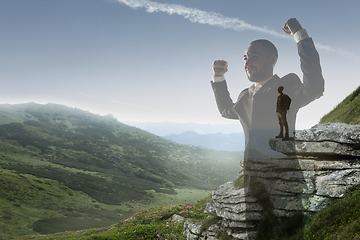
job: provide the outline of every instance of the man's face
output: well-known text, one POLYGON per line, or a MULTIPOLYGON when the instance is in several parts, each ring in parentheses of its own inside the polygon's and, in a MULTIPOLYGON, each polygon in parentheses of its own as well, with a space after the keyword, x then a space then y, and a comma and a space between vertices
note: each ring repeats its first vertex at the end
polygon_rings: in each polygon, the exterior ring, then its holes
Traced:
POLYGON ((249 80, 252 82, 260 82, 269 78, 273 75, 273 68, 276 61, 275 55, 269 54, 267 49, 260 43, 256 43, 250 45, 247 49, 244 55, 244 64, 245 70, 249 80))

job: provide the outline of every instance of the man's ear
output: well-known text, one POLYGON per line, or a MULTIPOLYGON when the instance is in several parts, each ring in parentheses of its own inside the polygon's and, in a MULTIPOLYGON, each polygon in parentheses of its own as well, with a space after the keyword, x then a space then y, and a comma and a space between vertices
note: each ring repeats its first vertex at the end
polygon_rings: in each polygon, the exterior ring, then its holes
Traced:
POLYGON ((274 55, 272 55, 271 58, 271 63, 273 67, 274 68, 277 61, 277 57, 274 55))

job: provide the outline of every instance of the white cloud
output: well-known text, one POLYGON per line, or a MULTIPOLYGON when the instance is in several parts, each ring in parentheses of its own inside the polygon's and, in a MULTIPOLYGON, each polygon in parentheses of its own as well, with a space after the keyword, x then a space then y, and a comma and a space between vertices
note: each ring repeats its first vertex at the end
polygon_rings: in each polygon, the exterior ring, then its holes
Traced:
POLYGON ((317 49, 327 51, 325 52, 329 52, 343 55, 358 59, 360 57, 356 55, 341 48, 340 49, 336 49, 328 45, 324 45, 316 42, 315 44, 317 49))
MULTIPOLYGON (((275 31, 266 27, 261 27, 252 25, 244 21, 237 18, 232 18, 226 17, 218 13, 212 12, 208 12, 193 8, 186 7, 182 5, 177 4, 159 3, 148 0, 115 0, 118 2, 126 5, 133 9, 144 8, 147 12, 151 13, 158 12, 164 12, 170 15, 177 14, 189 20, 194 23, 206 24, 208 25, 215 26, 226 29, 231 29, 237 31, 242 31, 246 30, 259 32, 283 39, 293 39, 289 35, 275 31)), ((317 42, 317 49, 325 51, 340 54, 355 58, 359 58, 358 56, 343 49, 336 49, 330 46, 326 46, 317 42)))
POLYGON ((116 0, 120 3, 122 3, 134 9, 145 8, 146 11, 150 13, 159 12, 164 12, 170 14, 168 15, 176 14, 180 15, 194 23, 205 24, 215 26, 226 29, 230 29, 238 31, 250 30, 260 32, 281 38, 290 38, 286 34, 277 32, 266 27, 262 27, 254 26, 236 18, 232 18, 226 17, 218 13, 212 12, 208 12, 204 11, 194 8, 190 8, 177 4, 159 3, 147 0, 116 0))

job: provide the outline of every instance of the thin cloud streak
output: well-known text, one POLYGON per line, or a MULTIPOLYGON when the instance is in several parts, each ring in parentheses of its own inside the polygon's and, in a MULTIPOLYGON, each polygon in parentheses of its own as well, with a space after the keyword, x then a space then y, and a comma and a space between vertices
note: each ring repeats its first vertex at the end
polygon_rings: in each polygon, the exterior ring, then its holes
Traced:
MULTIPOLYGON (((189 20, 194 23, 207 24, 207 25, 216 26, 225 29, 231 29, 237 31, 244 31, 246 30, 259 32, 279 38, 286 39, 293 39, 288 35, 272 30, 266 27, 260 27, 249 24, 244 21, 237 18, 232 18, 226 17, 218 13, 212 12, 208 12, 193 8, 186 7, 182 5, 177 4, 159 3, 148 0, 115 0, 118 2, 126 5, 131 8, 136 10, 140 8, 145 8, 147 12, 151 13, 158 12, 164 12, 170 15, 177 14, 189 20)), ((359 58, 358 56, 345 50, 341 49, 337 49, 317 43, 318 48, 325 51, 339 54, 349 56, 355 58, 359 58)))
POLYGON ((218 13, 212 12, 208 12, 204 11, 194 8, 190 8, 177 4, 159 3, 147 0, 116 0, 120 3, 123 3, 131 8, 136 10, 140 8, 145 8, 147 12, 151 13, 158 12, 164 12, 170 15, 177 14, 189 20, 194 23, 207 24, 207 25, 216 26, 226 29, 231 29, 237 31, 251 30, 259 32, 281 38, 287 39, 290 37, 286 35, 267 28, 268 27, 262 27, 254 26, 236 18, 232 18, 226 17, 218 13))
POLYGON ((358 59, 360 58, 360 57, 355 54, 352 53, 345 50, 341 48, 339 49, 335 49, 328 45, 325 45, 315 42, 316 47, 320 50, 323 50, 332 53, 340 54, 343 55, 358 59))

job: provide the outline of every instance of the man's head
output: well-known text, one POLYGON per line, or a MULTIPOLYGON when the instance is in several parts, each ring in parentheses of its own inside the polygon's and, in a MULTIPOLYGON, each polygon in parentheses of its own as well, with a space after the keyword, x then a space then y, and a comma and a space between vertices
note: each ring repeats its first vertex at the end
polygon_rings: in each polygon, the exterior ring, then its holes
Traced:
POLYGON ((283 86, 279 86, 278 89, 277 89, 279 94, 281 94, 283 92, 284 88, 283 86))
POLYGON ((256 40, 251 43, 247 49, 244 55, 245 66, 245 70, 249 80, 253 82, 260 82, 265 80, 273 75, 273 69, 278 57, 278 53, 276 48, 273 43, 269 41, 264 39, 259 39, 261 40, 256 40))

